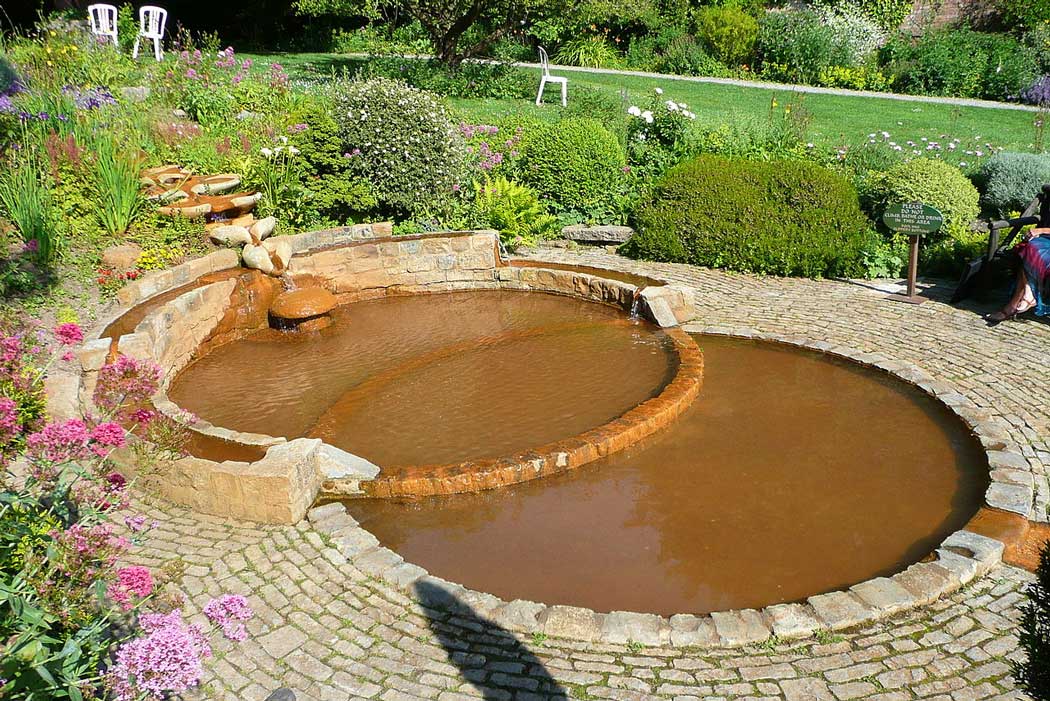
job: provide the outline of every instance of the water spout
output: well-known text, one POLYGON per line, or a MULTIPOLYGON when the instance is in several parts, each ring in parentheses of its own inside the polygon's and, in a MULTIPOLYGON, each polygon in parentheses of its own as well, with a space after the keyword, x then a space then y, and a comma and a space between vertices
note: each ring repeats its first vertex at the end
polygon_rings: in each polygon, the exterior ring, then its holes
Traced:
POLYGON ((630 319, 636 319, 640 318, 640 301, 642 290, 640 287, 635 289, 630 309, 630 319))
POLYGON ((279 277, 281 281, 284 291, 292 291, 297 289, 297 286, 295 282, 293 277, 287 272, 283 272, 279 277))

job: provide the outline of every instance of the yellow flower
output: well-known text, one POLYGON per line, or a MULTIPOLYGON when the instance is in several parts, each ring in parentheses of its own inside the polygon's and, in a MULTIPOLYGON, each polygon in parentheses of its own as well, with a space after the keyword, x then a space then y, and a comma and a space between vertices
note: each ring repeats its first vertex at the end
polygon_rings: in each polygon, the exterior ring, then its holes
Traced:
POLYGON ((791 110, 790 106, 785 108, 785 114, 790 114, 791 110))
POLYGON ((49 30, 49 35, 53 37, 58 35, 57 34, 55 31, 51 30, 50 32, 49 30))
POLYGON ((46 46, 46 53, 48 54, 52 54, 52 49, 49 45, 47 48, 46 46))
POLYGON ((777 107, 777 103, 775 99, 773 99, 772 102, 772 107, 777 107))
POLYGON ((70 50, 75 52, 76 50, 77 52, 78 48, 76 45, 71 45, 69 48, 70 50))

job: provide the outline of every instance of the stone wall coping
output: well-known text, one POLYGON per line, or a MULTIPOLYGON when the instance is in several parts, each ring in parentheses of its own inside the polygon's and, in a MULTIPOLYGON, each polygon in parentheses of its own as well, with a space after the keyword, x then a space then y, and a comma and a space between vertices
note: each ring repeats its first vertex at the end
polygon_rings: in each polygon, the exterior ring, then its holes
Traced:
POLYGON ((986 413, 917 366, 870 353, 807 338, 764 333, 750 328, 725 328, 694 324, 683 327, 684 332, 750 338, 816 350, 886 372, 926 391, 961 418, 985 447, 991 465, 1010 466, 993 468, 985 506, 965 527, 949 535, 929 557, 891 576, 862 581, 844 590, 811 595, 804 601, 773 604, 763 608, 715 612, 701 615, 683 613, 665 617, 649 613, 615 611, 604 613, 580 607, 517 600, 506 601, 433 576, 383 546, 348 513, 343 502, 333 502, 311 509, 306 516, 314 529, 331 537, 349 562, 367 574, 380 579, 424 606, 440 606, 440 602, 421 601, 413 583, 423 580, 470 606, 479 614, 520 635, 543 635, 577 642, 618 644, 635 643, 649 647, 697 648, 736 647, 768 641, 804 638, 820 632, 852 629, 930 603, 962 587, 1001 563, 1005 547, 1013 543, 1017 533, 990 536, 979 532, 981 511, 1027 515, 1028 509, 1020 509, 1021 500, 1000 502, 998 491, 1008 486, 1025 490, 1031 504, 1031 483, 1018 475, 1025 472, 1019 452, 1007 446, 986 413))

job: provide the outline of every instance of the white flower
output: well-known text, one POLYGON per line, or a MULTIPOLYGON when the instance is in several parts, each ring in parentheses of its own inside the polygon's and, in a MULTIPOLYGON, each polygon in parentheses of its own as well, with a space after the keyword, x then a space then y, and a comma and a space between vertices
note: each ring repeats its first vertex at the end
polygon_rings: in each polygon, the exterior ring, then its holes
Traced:
POLYGON ((685 109, 688 107, 687 103, 683 102, 680 102, 678 103, 681 108, 685 109))
POLYGON ((890 134, 886 131, 882 131, 881 134, 883 138, 889 138, 890 134))
POLYGON ((281 141, 283 144, 287 144, 289 142, 288 141, 287 137, 282 135, 282 136, 279 137, 281 141))
POLYGON ((678 104, 671 100, 669 100, 665 103, 669 111, 677 111, 679 107, 678 104))
POLYGON ((288 150, 290 155, 295 156, 299 154, 300 150, 293 146, 289 146, 288 150))
POLYGON ((280 154, 283 149, 283 146, 276 146, 273 152, 274 156, 280 154))
POLYGON ((810 149, 814 148, 814 144, 811 142, 810 142, 806 144, 806 148, 810 149))
POLYGON ((663 90, 661 88, 657 87, 655 88, 655 92, 657 95, 661 95, 663 94, 663 90))
POLYGON ((265 147, 260 149, 260 153, 264 156, 270 159, 273 155, 273 151, 271 151, 271 149, 265 147))
POLYGON ((652 112, 648 110, 642 112, 641 117, 648 123, 653 123, 654 120, 652 112))
POLYGON ((628 108, 627 112, 631 115, 636 117, 641 115, 641 111, 639 107, 633 105, 628 108))

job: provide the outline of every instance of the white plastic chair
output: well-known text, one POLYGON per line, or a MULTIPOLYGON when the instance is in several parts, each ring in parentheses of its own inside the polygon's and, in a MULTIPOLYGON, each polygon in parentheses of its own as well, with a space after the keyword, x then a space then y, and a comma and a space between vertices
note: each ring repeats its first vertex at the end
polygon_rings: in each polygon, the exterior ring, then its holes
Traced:
POLYGON ((541 46, 539 49, 540 62, 542 70, 541 82, 539 88, 536 100, 536 105, 541 105, 545 86, 548 83, 560 84, 561 88, 561 103, 563 107, 567 105, 567 88, 568 78, 561 76, 554 76, 550 74, 548 53, 541 46))
POLYGON ((139 9, 140 30, 133 47, 133 58, 137 58, 141 39, 153 41, 155 58, 158 62, 162 60, 162 51, 161 44, 163 37, 168 13, 165 9, 154 6, 144 6, 139 9))
POLYGON ((115 6, 108 4, 93 4, 88 6, 89 21, 92 34, 96 36, 111 39, 114 45, 118 45, 118 11, 115 6))

